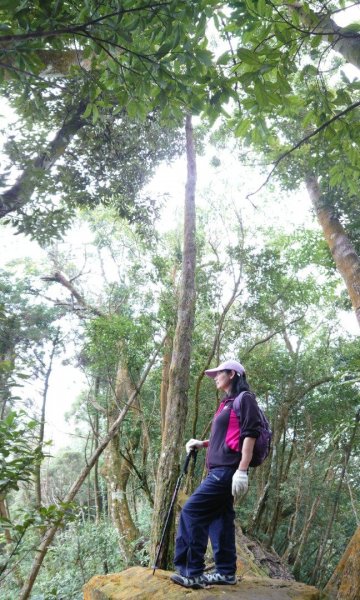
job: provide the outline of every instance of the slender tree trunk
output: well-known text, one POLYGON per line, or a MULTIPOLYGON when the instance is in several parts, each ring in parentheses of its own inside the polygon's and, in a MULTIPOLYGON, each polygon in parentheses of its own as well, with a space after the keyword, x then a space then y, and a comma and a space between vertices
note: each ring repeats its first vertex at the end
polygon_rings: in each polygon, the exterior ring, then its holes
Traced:
MULTIPOLYGON (((169 377, 169 384, 164 431, 156 483, 151 541, 151 561, 154 562, 161 533, 179 470, 179 458, 183 443, 183 437, 187 412, 191 345, 195 308, 195 269, 196 261, 195 208, 196 163, 191 117, 187 115, 186 120, 187 178, 185 198, 184 225, 184 243, 182 269, 176 329, 174 339, 172 358, 169 377)), ((158 565, 162 568, 166 568, 170 562, 170 538, 169 533, 164 541, 158 565)))
POLYGON ((286 545, 281 558, 290 564, 294 563, 293 555, 293 551, 297 544, 296 536, 297 528, 300 512, 300 508, 302 504, 303 490, 304 461, 301 466, 301 469, 298 481, 298 486, 295 505, 295 511, 290 520, 287 535, 287 545, 286 545))
MULTIPOLYGON (((5 520, 10 520, 10 518, 7 505, 5 496, 1 495, 0 496, 0 517, 4 519, 5 520)), ((4 531, 5 541, 6 539, 7 544, 11 544, 12 540, 10 532, 8 528, 5 528, 4 531)))
POLYGON ((172 337, 168 334, 165 341, 163 358, 162 371, 161 385, 160 392, 160 400, 161 422, 161 430, 163 434, 165 427, 165 417, 166 413, 167 399, 169 384, 169 377, 171 361, 172 350, 173 342, 172 337))
POLYGON ((294 448, 296 441, 296 432, 294 435, 289 452, 287 460, 285 465, 286 437, 286 429, 284 428, 281 460, 278 478, 278 483, 276 496, 277 498, 269 530, 268 547, 272 546, 279 522, 282 517, 283 505, 283 500, 280 494, 280 488, 287 480, 294 452, 294 448))
MULTIPOLYGON (((46 407, 49 385, 50 376, 52 371, 54 357, 55 355, 57 346, 59 342, 59 329, 53 342, 53 347, 49 359, 49 364, 45 374, 44 387, 43 391, 40 424, 39 436, 38 441, 40 447, 42 447, 44 442, 45 423, 46 413, 46 407)), ((41 464, 36 465, 35 478, 36 505, 40 507, 42 503, 41 486, 41 464)))
MULTIPOLYGON (((94 490, 95 512, 95 520, 96 524, 99 524, 101 520, 102 510, 102 497, 100 485, 99 474, 99 462, 97 461, 94 466, 94 490)), ((99 415, 96 411, 94 421, 94 430, 93 432, 94 436, 95 450, 97 449, 99 441, 99 415)), ((99 383, 99 378, 96 378, 95 385, 95 399, 98 395, 99 383)))
MULTIPOLYGON (((271 458, 266 484, 256 507, 255 511, 249 530, 253 536, 259 531, 261 521, 262 521, 270 497, 270 493, 274 492, 276 497, 274 507, 277 505, 277 495, 276 490, 278 489, 279 451, 279 445, 287 419, 289 408, 289 403, 284 403, 280 410, 280 413, 276 422, 273 428, 273 436, 271 458)), ((270 525, 269 522, 265 528, 269 530, 270 525)))
POLYGON ((325 238, 335 262, 336 266, 346 285, 352 305, 360 326, 360 259, 344 228, 334 213, 334 211, 326 202, 326 197, 322 194, 316 177, 309 174, 306 178, 306 185, 325 238))
MULTIPOLYGON (((105 471, 107 480, 109 481, 111 493, 111 514, 113 522, 118 532, 119 543, 123 558, 126 564, 130 564, 135 550, 135 543, 140 538, 140 533, 135 524, 132 517, 128 501, 127 492, 127 486, 130 474, 130 467, 129 463, 121 453, 120 442, 120 436, 118 432, 109 443, 107 451, 107 467, 105 471)), ((118 411, 118 406, 122 405, 132 394, 136 393, 127 369, 120 360, 116 375, 115 398, 110 417, 110 424, 116 419, 116 415, 118 411)), ((138 448, 140 441, 141 427, 140 429, 139 407, 138 400, 135 400, 136 413, 132 411, 133 422, 129 439, 129 445, 134 451, 138 448)))
POLYGON ((287 546, 284 551, 282 557, 289 564, 293 564, 295 559, 294 553, 298 545, 298 523, 300 520, 300 516, 301 508, 304 515, 301 519, 301 523, 306 520, 310 509, 308 500, 306 499, 309 494, 304 494, 305 484, 304 485, 305 467, 306 463, 312 465, 313 461, 314 452, 312 439, 314 436, 312 427, 308 427, 307 430, 308 440, 305 446, 305 450, 297 482, 297 491, 295 505, 295 510, 292 516, 289 524, 287 537, 288 541, 287 546), (305 503, 303 500, 305 495, 305 503))
MULTIPOLYGON (((10 521, 10 516, 5 496, 0 495, 0 517, 9 521, 10 521)), ((12 569, 13 575, 16 581, 18 589, 21 589, 24 583, 21 572, 20 566, 17 562, 12 569)), ((12 539, 10 531, 8 528, 4 528, 4 534, 8 556, 9 554, 10 556, 14 549, 14 543, 12 539)), ((1 544, 3 553, 4 554, 3 544, 1 544)))
POLYGON ((0 414, 0 419, 4 420, 8 412, 8 403, 10 403, 11 395, 11 390, 10 392, 11 384, 10 385, 11 377, 11 372, 14 367, 15 359, 15 349, 13 345, 10 345, 2 355, 0 355, 0 362, 8 361, 10 368, 2 374, 0 374, 0 401, 1 405, 0 414))
MULTIPOLYGON (((133 520, 129 505, 127 494, 127 486, 130 474, 130 469, 126 459, 121 457, 119 450, 120 442, 120 436, 117 434, 111 441, 109 445, 109 457, 108 461, 109 467, 109 472, 108 476, 110 484, 111 494, 111 513, 113 522, 118 532, 119 544, 125 564, 130 564, 132 560, 133 554, 136 549, 135 545, 140 536, 140 533, 133 520)), ((131 438, 132 442, 138 447, 140 438, 140 431, 139 427, 135 425, 136 430, 132 433, 131 438)))

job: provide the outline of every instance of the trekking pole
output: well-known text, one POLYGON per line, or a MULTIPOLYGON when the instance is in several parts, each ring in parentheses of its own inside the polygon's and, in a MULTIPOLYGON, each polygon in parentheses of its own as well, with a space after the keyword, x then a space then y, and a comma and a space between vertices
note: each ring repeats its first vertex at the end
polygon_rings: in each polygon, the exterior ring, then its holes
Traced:
POLYGON ((160 541, 153 568, 153 575, 155 574, 155 570, 158 568, 157 565, 159 559, 165 536, 167 528, 175 501, 180 487, 183 476, 188 473, 188 468, 190 461, 193 456, 194 460, 195 465, 197 455, 197 451, 194 447, 189 453, 186 457, 182 471, 181 471, 176 484, 164 525, 160 541))

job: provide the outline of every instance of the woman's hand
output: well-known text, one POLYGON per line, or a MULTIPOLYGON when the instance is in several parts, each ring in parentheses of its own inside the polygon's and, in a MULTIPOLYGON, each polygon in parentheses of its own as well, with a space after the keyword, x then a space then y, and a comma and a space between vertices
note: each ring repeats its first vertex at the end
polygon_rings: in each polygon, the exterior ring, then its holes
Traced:
POLYGON ((239 498, 247 492, 248 488, 248 476, 246 471, 237 470, 233 476, 232 481, 232 494, 235 498, 239 498))
POLYGON ((190 439, 186 444, 185 446, 186 448, 186 453, 189 454, 192 449, 198 449, 204 447, 204 442, 199 440, 194 439, 190 439))

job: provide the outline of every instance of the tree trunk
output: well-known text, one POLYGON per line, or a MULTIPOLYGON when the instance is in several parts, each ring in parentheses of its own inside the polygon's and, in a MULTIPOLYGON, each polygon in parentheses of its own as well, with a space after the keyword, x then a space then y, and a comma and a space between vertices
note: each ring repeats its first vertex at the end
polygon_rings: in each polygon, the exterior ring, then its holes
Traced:
POLYGON ((164 433, 165 423, 166 407, 167 403, 167 399, 169 384, 169 377, 171 361, 173 340, 169 333, 165 339, 163 359, 162 372, 160 395, 161 424, 161 432, 164 433))
MULTIPOLYGON (((130 509, 127 496, 127 485, 129 480, 130 472, 129 463, 121 453, 120 448, 120 436, 118 432, 110 442, 107 451, 107 467, 104 471, 109 482, 111 494, 111 514, 113 522, 118 532, 119 543, 123 558, 126 564, 130 564, 135 550, 135 543, 140 538, 140 533, 133 520, 130 509)), ((112 408, 110 419, 110 426, 116 418, 118 407, 125 402, 132 394, 136 393, 127 369, 120 362, 117 370, 115 392, 115 401, 112 408)), ((139 403, 135 401, 135 405, 137 409, 136 415, 132 412, 134 419, 131 430, 130 437, 130 444, 135 450, 140 442, 140 434, 139 403)))
MULTIPOLYGON (((136 543, 140 537, 140 533, 133 520, 127 497, 127 485, 129 480, 130 472, 129 465, 125 458, 121 457, 119 450, 120 441, 118 433, 110 442, 108 450, 108 478, 110 483, 111 497, 111 514, 113 522, 119 534, 118 538, 123 560, 128 565, 131 563, 134 552, 136 549, 136 543)), ((131 436, 132 442, 138 445, 140 440, 140 431, 139 427, 135 425, 136 429, 131 436)))
MULTIPOLYGON (((103 510, 102 503, 103 503, 99 477, 99 462, 97 461, 94 466, 94 490, 95 512, 95 520, 96 524, 99 524, 101 520, 102 510, 103 510)), ((95 450, 97 449, 99 441, 99 415, 96 411, 94 422, 94 429, 93 433, 94 437, 95 450)), ((99 387, 99 378, 96 378, 95 385, 95 398, 97 398, 98 391, 99 387)))
POLYGON ((309 29, 309 33, 322 35, 323 39, 329 42, 332 50, 342 55, 346 61, 360 69, 360 35, 354 31, 350 31, 345 28, 338 26, 332 18, 330 14, 316 14, 307 7, 306 11, 299 3, 287 4, 289 11, 296 11, 300 17, 302 24, 309 29))
MULTIPOLYGON (((51 374, 56 348, 59 342, 59 328, 53 341, 53 345, 49 360, 49 364, 45 374, 44 387, 42 401, 39 436, 38 441, 39 446, 42 447, 44 440, 45 425, 46 409, 46 404, 47 400, 50 376, 51 374)), ((41 486, 41 465, 40 463, 36 466, 35 477, 35 482, 36 504, 40 508, 42 503, 41 486)))
MULTIPOLYGON (((299 402, 313 389, 332 380, 331 375, 312 382, 295 390, 294 382, 290 380, 290 385, 276 421, 273 425, 273 434, 271 460, 268 477, 263 493, 257 505, 249 530, 253 536, 257 534, 256 533, 259 529, 262 518, 269 503, 270 495, 275 495, 274 504, 275 507, 279 493, 279 445, 287 423, 289 412, 294 409, 299 402)), ((269 522, 266 528, 271 535, 271 528, 269 522)), ((268 465, 270 461, 266 461, 268 465)))
POLYGON ((344 553, 332 576, 323 591, 327 593, 330 600, 359 600, 360 596, 360 527, 358 527, 344 553))
POLYGON ((294 446, 296 442, 296 435, 294 435, 289 452, 286 464, 285 463, 286 441, 286 427, 284 427, 283 435, 282 450, 279 470, 275 496, 276 498, 275 506, 269 527, 269 538, 267 544, 270 548, 273 544, 274 538, 278 528, 279 522, 282 517, 283 505, 284 501, 281 495, 281 488, 288 478, 290 467, 294 453, 294 446))
POLYGON ((311 174, 306 177, 306 185, 325 238, 335 262, 336 266, 346 285, 352 305, 360 326, 360 259, 339 220, 334 213, 333 209, 327 205, 326 199, 321 193, 317 178, 311 174))
MULTIPOLYGON (((177 320, 169 378, 169 384, 164 431, 156 483, 151 541, 151 561, 154 562, 161 533, 179 471, 179 458, 183 443, 183 437, 187 412, 191 345, 195 308, 195 267, 196 263, 195 208, 196 162, 191 117, 187 115, 186 120, 187 178, 185 197, 184 224, 184 243, 182 269, 177 320)), ((165 569, 170 562, 169 532, 163 544, 158 566, 165 569)))
POLYGON ((10 213, 17 211, 30 201, 30 199, 42 174, 50 170, 55 163, 63 154, 74 136, 87 122, 81 117, 86 107, 86 101, 81 101, 76 108, 58 131, 55 137, 41 153, 30 163, 19 177, 14 185, 0 196, 0 219, 10 213))

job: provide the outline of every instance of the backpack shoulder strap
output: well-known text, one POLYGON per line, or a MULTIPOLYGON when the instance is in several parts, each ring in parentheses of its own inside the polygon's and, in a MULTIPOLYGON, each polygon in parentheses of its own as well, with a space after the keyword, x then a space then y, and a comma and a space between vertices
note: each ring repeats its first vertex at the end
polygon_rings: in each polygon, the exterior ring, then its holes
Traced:
POLYGON ((242 392, 234 399, 232 406, 233 409, 238 418, 240 418, 240 407, 241 401, 243 397, 247 392, 246 390, 242 392))

